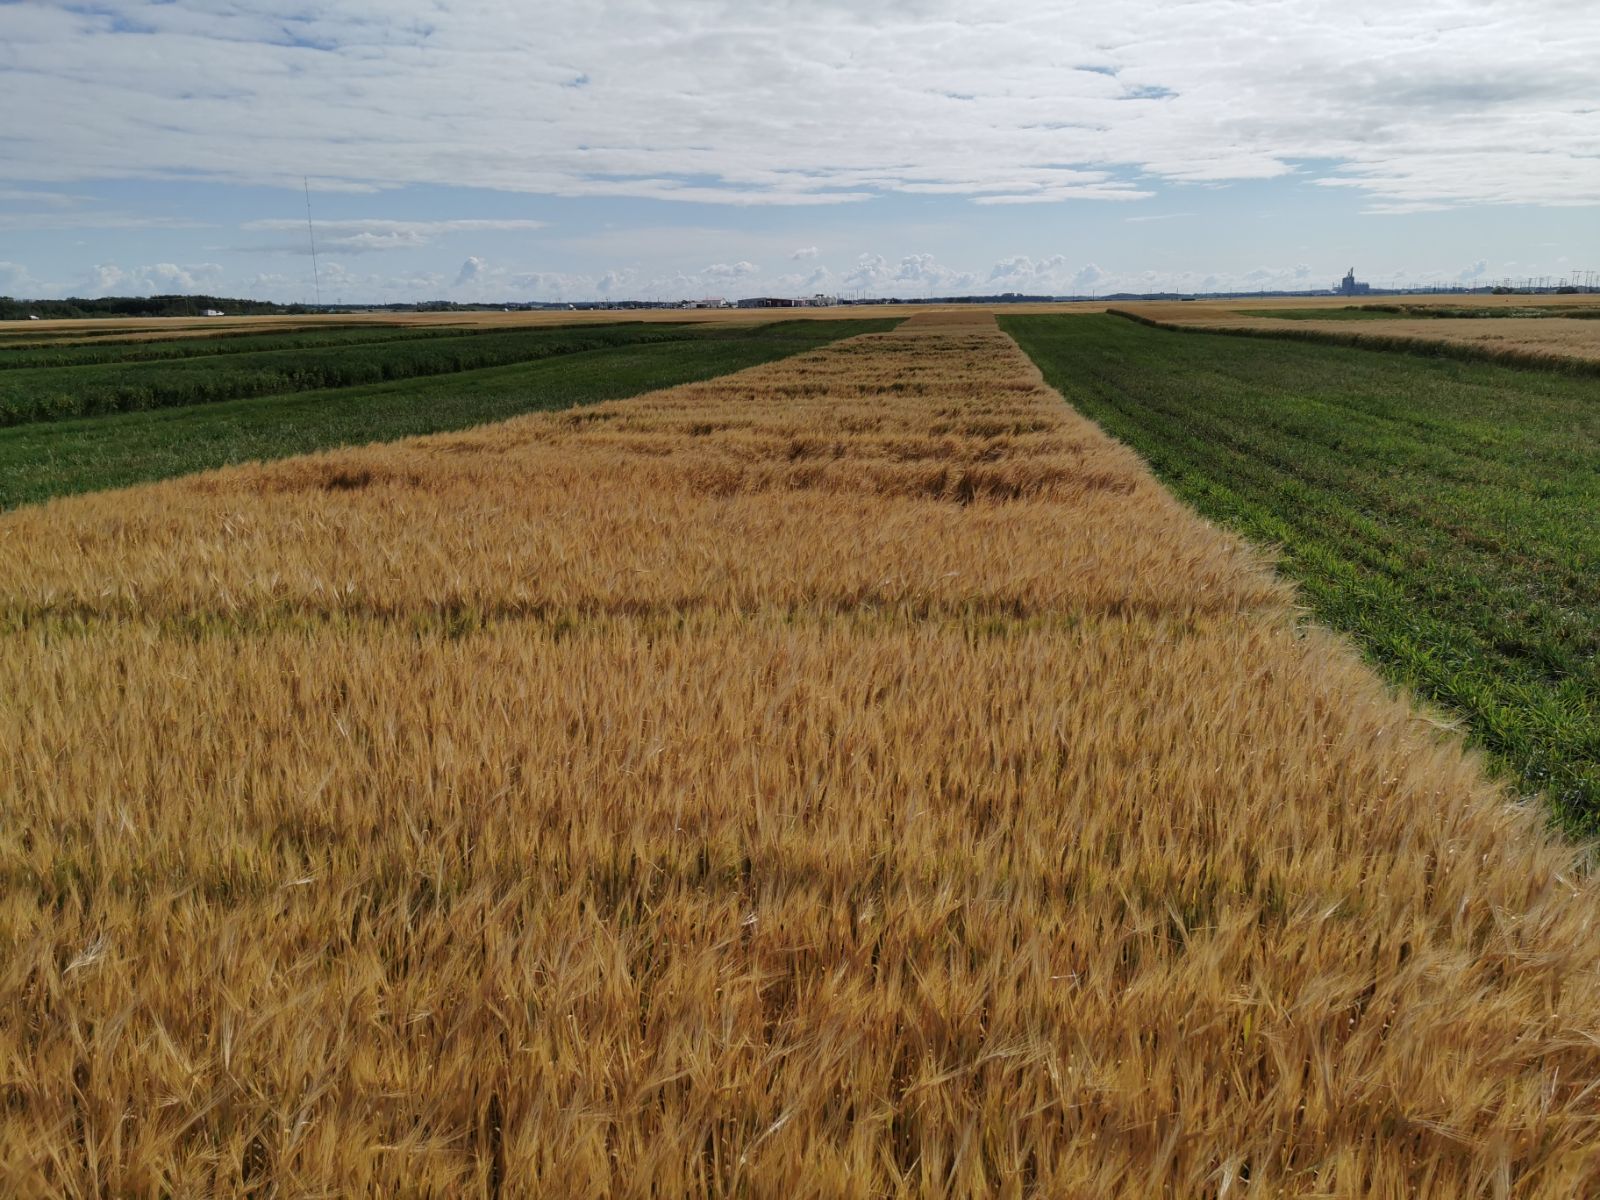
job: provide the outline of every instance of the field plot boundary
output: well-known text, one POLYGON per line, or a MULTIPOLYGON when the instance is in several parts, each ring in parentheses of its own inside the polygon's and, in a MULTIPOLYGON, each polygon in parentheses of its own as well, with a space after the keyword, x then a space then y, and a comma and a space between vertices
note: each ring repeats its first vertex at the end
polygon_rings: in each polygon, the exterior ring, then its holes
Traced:
POLYGON ((1360 354, 1289 338, 1275 355, 1261 342, 1171 338, 1141 321, 1103 330, 1025 318, 1009 326, 1071 401, 1140 453, 1168 486, 1202 513, 1277 551, 1320 620, 1351 635, 1385 675, 1452 713, 1528 795, 1543 794, 1553 817, 1582 837, 1600 824, 1600 712, 1595 706, 1600 594, 1591 568, 1600 547, 1592 522, 1600 448, 1600 411, 1585 377, 1473 361, 1456 367, 1411 356, 1360 354))
POLYGON ((693 333, 677 338, 656 336, 501 365, 329 389, 314 389, 0 427, 0 510, 63 495, 149 482, 201 470, 458 429, 532 412, 598 402, 770 362, 867 329, 891 327, 896 321, 866 319, 832 323, 791 324, 783 321, 693 333))
POLYGON ((1406 319, 1479 320, 1528 319, 1585 320, 1600 319, 1600 298, 1592 308, 1572 305, 1528 305, 1524 307, 1414 303, 1351 303, 1341 307, 1279 308, 1239 308, 1232 311, 1241 316, 1293 321, 1316 320, 1383 320, 1406 319))
POLYGON ((1193 323, 1169 321, 1125 308, 1108 307, 1105 313, 1166 332, 1310 342, 1368 350, 1395 352, 1430 358, 1446 358, 1518 368, 1549 371, 1583 377, 1600 377, 1600 360, 1571 354, 1487 346, 1419 336, 1301 328, 1287 321, 1282 329, 1210 323, 1204 314, 1193 323))

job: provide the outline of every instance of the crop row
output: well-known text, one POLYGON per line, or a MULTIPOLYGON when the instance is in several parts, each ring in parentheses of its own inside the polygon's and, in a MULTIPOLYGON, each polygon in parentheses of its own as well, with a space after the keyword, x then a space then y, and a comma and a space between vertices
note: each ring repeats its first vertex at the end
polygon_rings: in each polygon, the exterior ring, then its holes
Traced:
POLYGON ((284 349, 164 362, 28 369, 0 373, 0 425, 15 425, 103 414, 195 405, 237 398, 360 385, 494 367, 613 346, 679 340, 705 335, 687 327, 630 325, 524 330, 305 349, 284 349))
POLYGON ((283 350, 301 350, 366 345, 471 335, 467 330, 366 326, 322 326, 286 331, 190 335, 149 340, 120 340, 89 343, 67 342, 10 346, 0 343, 0 371, 162 361, 283 350))

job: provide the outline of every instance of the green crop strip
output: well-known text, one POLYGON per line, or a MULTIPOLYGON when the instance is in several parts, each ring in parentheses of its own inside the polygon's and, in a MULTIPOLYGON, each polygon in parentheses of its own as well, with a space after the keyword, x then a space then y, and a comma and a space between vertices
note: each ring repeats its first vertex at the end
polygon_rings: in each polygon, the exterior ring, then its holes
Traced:
POLYGON ((674 327, 672 340, 634 340, 544 357, 537 361, 374 385, 276 395, 152 411, 28 425, 0 431, 0 510, 65 494, 129 485, 241 462, 272 459, 336 447, 452 430, 519 415, 615 399, 741 370, 855 335, 893 328, 895 320, 829 320, 732 327, 674 327))
POLYGON ((378 343, 283 349, 160 361, 122 362, 0 371, 0 426, 105 414, 197 405, 255 396, 346 387, 485 369, 609 347, 703 338, 716 335, 688 326, 632 324, 484 332, 451 337, 405 338, 378 343))
POLYGON ((0 371, 189 359, 280 350, 295 350, 374 345, 439 338, 471 336, 478 331, 443 328, 414 328, 369 325, 356 327, 328 326, 281 332, 253 332, 195 335, 152 340, 34 343, 15 345, 0 344, 0 371))
POLYGON ((1144 455, 1158 475, 1185 501, 1257 542, 1281 548, 1282 562, 1320 621, 1355 636, 1369 657, 1396 681, 1465 718, 1472 735, 1525 790, 1547 792, 1564 824, 1585 835, 1600 831, 1600 470, 1600 382, 1562 374, 1311 343, 1163 331, 1108 317, 1018 317, 1001 321, 1071 404, 1144 455))

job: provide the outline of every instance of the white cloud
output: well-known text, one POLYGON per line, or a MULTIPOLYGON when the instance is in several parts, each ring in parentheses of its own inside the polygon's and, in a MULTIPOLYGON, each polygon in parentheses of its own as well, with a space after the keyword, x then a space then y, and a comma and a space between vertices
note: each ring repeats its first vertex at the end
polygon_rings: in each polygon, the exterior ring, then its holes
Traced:
POLYGON ((51 207, 45 211, 23 212, 0 212, 0 230, 32 231, 113 229, 118 230, 174 230, 208 228, 208 223, 191 218, 130 213, 113 211, 77 210, 61 207, 51 207))
MULTIPOLYGON (((354 271, 342 263, 335 261, 321 264, 321 290, 324 301, 391 303, 446 298, 450 277, 436 272, 420 271, 390 275, 354 271)), ((304 301, 311 298, 312 289, 308 271, 307 277, 274 275, 257 277, 263 285, 249 290, 250 295, 263 294, 282 300, 304 301)))
MULTIPOLYGON (((908 297, 987 294, 1007 291, 1056 296, 1160 292, 1190 293, 1321 290, 1332 285, 1336 273, 1302 263, 1262 264, 1246 270, 1135 269, 1075 260, 1063 255, 1007 257, 980 271, 961 269, 925 252, 893 257, 869 251, 842 273, 820 263, 811 269, 771 276, 755 270, 733 272, 746 259, 687 272, 624 265, 601 272, 518 271, 477 255, 466 257, 454 271, 365 272, 333 258, 321 264, 322 297, 327 302, 388 303, 441 299, 486 302, 654 299, 672 300, 763 295, 807 296, 815 292, 908 297)), ((129 267, 103 262, 69 283, 47 283, 32 276, 25 265, 0 261, 0 294, 38 298, 190 292, 251 296, 288 302, 307 301, 313 293, 310 270, 232 277, 215 263, 177 264, 168 262, 129 267)), ((1362 274, 1379 285, 1416 282, 1473 282, 1530 274, 1530 268, 1501 261, 1473 263, 1467 269, 1428 262, 1362 274)))
POLYGON ((26 266, 11 261, 0 261, 0 295, 29 298, 35 297, 38 293, 38 284, 26 266))
MULTIPOLYGON (((1269 179, 1294 173, 1371 196, 1377 209, 1403 212, 1464 203, 1588 204, 1600 193, 1593 77, 1600 11, 1574 0, 1433 0, 1424 6, 1353 0, 1243 5, 1234 0, 1138 0, 1062 11, 1045 0, 891 0, 870 6, 839 0, 752 6, 729 1, 602 0, 569 6, 471 5, 462 0, 245 0, 221 6, 198 0, 99 0, 92 6, 4 4, 6 35, 0 42, 0 111, 48 114, 5 129, 8 181, 47 184, 109 178, 206 179, 293 187, 309 171, 321 189, 371 190, 414 184, 479 187, 562 196, 630 196, 734 204, 842 204, 889 192, 968 196, 987 206, 1140 198, 1161 183, 1269 179), (681 63, 694 63, 695 85, 683 86, 681 63)), ((342 234, 350 251, 406 244, 421 231, 366 229, 342 234)))
POLYGON ((1061 274, 1066 265, 1066 258, 1061 255, 1053 255, 1037 262, 1027 256, 1013 256, 995 264, 989 275, 990 282, 1022 283, 1035 283, 1053 280, 1061 274))
POLYGON ((816 259, 819 255, 819 249, 815 246, 810 246, 797 249, 790 255, 791 260, 798 261, 816 259))
POLYGON ((717 263, 706 267, 700 274, 715 279, 725 279, 729 280, 745 278, 758 274, 760 270, 759 266, 748 261, 742 260, 731 264, 717 263))
POLYGON ((199 291, 221 277, 222 269, 219 264, 205 263, 183 267, 172 263, 159 263, 144 269, 143 280, 153 291, 186 292, 199 291))
POLYGON ((73 207, 86 201, 86 197, 65 193, 8 187, 0 187, 0 204, 28 204, 57 209, 73 207))
MULTIPOLYGON (((466 219, 409 221, 378 219, 314 221, 317 252, 350 254, 419 248, 449 234, 539 230, 547 227, 547 223, 539 220, 506 219, 502 220, 466 219)), ((282 241, 256 249, 295 254, 310 254, 306 221, 292 218, 275 218, 248 222, 241 226, 244 231, 282 234, 282 241)))
POLYGON ((84 294, 90 297, 113 294, 128 276, 115 264, 97 264, 90 272, 84 294))
MULTIPOLYGON (((1050 295, 1069 295, 1086 294, 1095 289, 1102 289, 1111 276, 1096 263, 1076 264, 1063 255, 1057 254, 1036 260, 1028 256, 1014 256, 1000 261, 990 269, 985 290, 1007 290, 1050 295)), ((1144 290, 1146 285, 1140 284, 1138 290, 1144 290)))
POLYGON ((111 295, 178 294, 213 291, 223 278, 223 267, 214 263, 181 265, 164 262, 125 269, 114 263, 95 264, 70 290, 71 294, 90 298, 111 295))
POLYGON ((918 253, 902 257, 898 263, 892 263, 880 254, 868 253, 860 256, 855 269, 842 281, 847 290, 865 292, 870 295, 887 295, 894 294, 913 297, 969 291, 976 281, 976 276, 941 264, 932 253, 918 253))
POLYGON ((1097 285, 1106 278, 1105 272, 1097 265, 1089 262, 1072 277, 1072 283, 1075 290, 1080 291, 1097 285))

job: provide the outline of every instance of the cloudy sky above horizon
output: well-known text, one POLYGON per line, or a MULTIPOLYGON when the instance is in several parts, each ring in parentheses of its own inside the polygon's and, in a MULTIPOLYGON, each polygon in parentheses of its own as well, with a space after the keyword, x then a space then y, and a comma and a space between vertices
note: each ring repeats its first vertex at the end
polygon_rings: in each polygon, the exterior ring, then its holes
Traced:
POLYGON ((911 296, 1006 291, 1049 294, 1326 287, 1351 264, 1374 283, 1467 282, 1600 271, 1600 11, 1588 0, 1125 0, 1094 4, 975 0, 593 0, 581 5, 478 0, 104 0, 82 3, 0 0, 0 294, 35 297, 193 291, 299 301, 313 296, 303 179, 309 177, 323 300, 357 302, 731 296, 822 292, 911 296))

